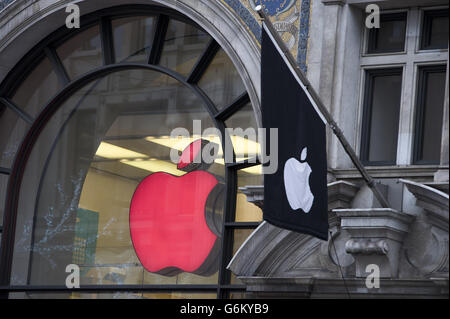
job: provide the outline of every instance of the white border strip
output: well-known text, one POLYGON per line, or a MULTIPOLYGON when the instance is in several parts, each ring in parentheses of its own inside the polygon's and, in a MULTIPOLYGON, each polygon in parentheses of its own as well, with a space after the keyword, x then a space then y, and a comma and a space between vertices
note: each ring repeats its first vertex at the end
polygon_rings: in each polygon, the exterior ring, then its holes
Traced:
POLYGON ((269 36, 274 45, 287 66, 288 66, 292 74, 300 85, 312 104, 315 110, 326 126, 328 123, 316 104, 312 98, 309 92, 306 88, 302 81, 300 79, 295 71, 287 58, 273 37, 271 33, 267 27, 263 21, 263 26, 266 32, 269 36))

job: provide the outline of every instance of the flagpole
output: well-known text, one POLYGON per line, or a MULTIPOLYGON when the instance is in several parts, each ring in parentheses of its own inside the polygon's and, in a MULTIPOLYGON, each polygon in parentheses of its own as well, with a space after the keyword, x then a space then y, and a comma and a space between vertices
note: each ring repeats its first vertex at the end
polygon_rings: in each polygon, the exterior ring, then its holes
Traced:
POLYGON ((263 24, 265 24, 268 30, 287 59, 293 69, 303 84, 325 119, 329 126, 340 142, 353 163, 360 173, 366 183, 372 191, 383 208, 389 208, 390 206, 386 199, 376 186, 376 185, 373 179, 369 174, 364 166, 347 140, 342 131, 334 120, 326 107, 321 100, 319 96, 315 91, 303 71, 299 67, 295 60, 276 30, 269 18, 264 11, 261 5, 259 5, 254 9, 259 15, 263 24))

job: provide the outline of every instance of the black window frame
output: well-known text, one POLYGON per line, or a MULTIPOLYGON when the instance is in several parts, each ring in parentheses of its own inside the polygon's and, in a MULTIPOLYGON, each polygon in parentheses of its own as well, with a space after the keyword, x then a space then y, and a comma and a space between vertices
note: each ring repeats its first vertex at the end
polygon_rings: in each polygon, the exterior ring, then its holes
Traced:
MULTIPOLYGON (((371 115, 372 111, 373 83, 373 78, 376 76, 403 75, 403 67, 391 67, 393 68, 371 69, 367 69, 364 74, 365 82, 363 100, 363 107, 361 134, 360 151, 360 157, 363 164, 369 166, 392 166, 397 164, 397 153, 394 161, 369 161, 370 143, 370 133, 372 121, 371 115)), ((397 150, 398 148, 398 133, 396 137, 397 141, 397 150)))
POLYGON ((447 17, 449 16, 448 12, 448 8, 444 9, 437 9, 423 10, 422 16, 422 20, 420 34, 420 50, 435 50, 444 49, 442 50, 448 49, 448 41, 447 43, 447 47, 443 48, 435 46, 431 46, 429 43, 431 38, 431 29, 432 19, 436 17, 447 17))
POLYGON ((386 54, 401 53, 405 52, 406 44, 406 35, 408 19, 408 14, 406 10, 401 12, 389 13, 380 13, 380 29, 383 22, 392 21, 405 21, 404 33, 403 48, 400 50, 393 49, 389 50, 378 50, 374 48, 376 44, 379 30, 379 28, 372 28, 368 30, 367 41, 366 54, 386 54))
POLYGON ((186 77, 174 71, 157 65, 161 53, 164 37, 160 36, 153 40, 147 63, 131 63, 115 61, 111 27, 111 20, 117 18, 148 15, 158 17, 158 31, 164 33, 170 18, 191 24, 206 32, 201 26, 175 10, 155 5, 123 5, 100 10, 81 17, 81 28, 72 31, 63 26, 42 40, 22 58, 0 84, 0 117, 4 108, 12 108, 17 113, 24 112, 9 99, 36 64, 36 61, 46 57, 50 58, 52 65, 63 87, 45 106, 37 118, 30 118, 32 125, 22 141, 17 153, 12 169, 0 167, 0 174, 9 176, 3 223, 0 227, 0 233, 2 237, 0 251, 0 298, 7 298, 9 293, 16 292, 68 293, 77 292, 167 292, 216 293, 217 298, 229 298, 231 292, 246 292, 246 287, 242 284, 231 284, 231 273, 226 267, 231 259, 235 229, 256 229, 261 222, 235 222, 237 187, 237 172, 242 169, 260 164, 259 160, 251 159, 241 162, 236 162, 235 154, 233 154, 234 163, 225 165, 226 196, 223 221, 221 253, 219 259, 218 280, 216 284, 143 285, 95 285, 83 286, 79 289, 70 289, 63 286, 46 286, 39 285, 11 286, 10 281, 15 239, 15 227, 17 215, 18 196, 26 163, 33 146, 39 135, 40 131, 67 97, 88 82, 101 76, 119 70, 138 68, 157 68, 171 76, 178 79, 202 96, 210 114, 224 138, 227 138, 225 121, 251 101, 249 95, 246 91, 220 111, 198 85, 198 82, 220 48, 219 44, 213 39, 199 58, 190 75, 186 77), (103 66, 74 79, 69 79, 66 71, 54 50, 57 46, 93 25, 99 25, 102 46, 103 66))
POLYGON ((427 87, 427 78, 428 74, 433 73, 446 73, 446 64, 436 64, 432 65, 418 66, 417 91, 415 104, 414 127, 413 157, 412 161, 414 165, 440 165, 440 158, 435 160, 421 160, 423 141, 424 117, 425 107, 425 103, 427 87))

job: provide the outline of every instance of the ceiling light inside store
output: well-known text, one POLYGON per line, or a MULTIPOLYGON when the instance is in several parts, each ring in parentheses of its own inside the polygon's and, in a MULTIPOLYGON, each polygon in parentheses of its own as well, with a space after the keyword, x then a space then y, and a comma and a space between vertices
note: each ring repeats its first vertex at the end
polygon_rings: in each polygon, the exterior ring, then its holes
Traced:
POLYGON ((171 162, 154 159, 150 159, 148 160, 120 160, 121 163, 135 167, 141 169, 154 173, 155 172, 165 172, 177 176, 181 176, 187 173, 177 169, 177 166, 171 162))
MULTIPOLYGON (((201 138, 217 144, 222 145, 221 141, 219 136, 206 136, 194 135, 190 137, 179 136, 181 137, 172 137, 164 136, 158 137, 150 136, 145 138, 145 140, 174 149, 179 151, 183 151, 189 144, 196 140, 201 138)), ((259 143, 252 140, 247 139, 240 136, 231 136, 231 140, 234 148, 234 150, 237 155, 244 155, 251 154, 255 156, 260 153, 261 148, 259 143)), ((223 150, 220 146, 218 155, 223 157, 223 150)))
POLYGON ((99 148, 97 149, 96 156, 97 156, 109 159, 123 159, 144 158, 148 158, 148 156, 144 154, 132 151, 128 149, 104 142, 101 142, 99 148))

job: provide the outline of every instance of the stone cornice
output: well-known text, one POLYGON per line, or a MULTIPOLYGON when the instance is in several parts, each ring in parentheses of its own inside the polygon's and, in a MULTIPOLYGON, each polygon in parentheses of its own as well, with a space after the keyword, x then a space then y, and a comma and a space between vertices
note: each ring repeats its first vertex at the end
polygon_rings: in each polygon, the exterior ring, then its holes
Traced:
POLYGON ((427 214, 430 221, 433 225, 444 230, 448 232, 449 222, 449 195, 439 190, 421 183, 414 182, 409 180, 399 179, 416 198, 416 205, 424 209, 427 214))
POLYGON ((346 0, 322 0, 322 3, 327 6, 334 5, 338 5, 342 6, 346 4, 346 0))
POLYGON ((271 278, 254 276, 250 277, 239 277, 239 279, 247 285, 247 294, 251 297, 269 297, 273 294, 282 292, 286 296, 310 298, 315 297, 347 298, 355 297, 360 298, 387 297, 398 298, 404 296, 408 298, 414 297, 419 298, 448 298, 448 291, 449 285, 448 278, 444 278, 424 280, 381 279, 380 280, 380 288, 376 289, 370 289, 366 287, 365 278, 359 279, 354 279, 346 278, 345 282, 341 278, 337 279, 326 279, 310 277, 296 277, 290 278, 272 277, 271 278))

